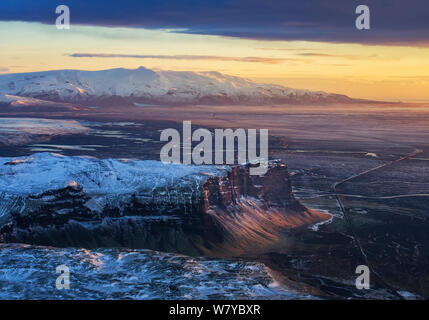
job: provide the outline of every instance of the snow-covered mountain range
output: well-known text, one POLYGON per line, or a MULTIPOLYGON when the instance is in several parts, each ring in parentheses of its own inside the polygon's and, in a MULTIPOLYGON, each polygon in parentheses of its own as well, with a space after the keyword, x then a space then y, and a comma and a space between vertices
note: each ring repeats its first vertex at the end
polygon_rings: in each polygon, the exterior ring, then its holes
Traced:
POLYGON ((154 71, 142 67, 135 69, 127 69, 121 68, 96 71, 66 70, 59 70, 29 73, 9 74, 0 75, 0 103, 9 104, 14 101, 23 101, 29 104, 33 103, 28 98, 39 99, 35 102, 40 105, 43 101, 73 103, 84 105, 128 105, 137 103, 150 104, 197 104, 216 105, 240 104, 247 105, 281 103, 309 104, 316 103, 345 103, 361 101, 342 95, 304 90, 293 89, 278 85, 256 83, 252 81, 215 72, 154 71))

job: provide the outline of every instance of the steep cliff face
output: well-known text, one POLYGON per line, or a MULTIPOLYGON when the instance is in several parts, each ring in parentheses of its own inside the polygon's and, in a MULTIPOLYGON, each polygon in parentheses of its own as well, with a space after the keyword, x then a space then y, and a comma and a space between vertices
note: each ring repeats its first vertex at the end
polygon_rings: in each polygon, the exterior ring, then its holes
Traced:
POLYGON ((263 176, 255 176, 249 174, 250 165, 236 166, 231 168, 226 177, 211 177, 204 185, 204 214, 209 215, 214 225, 218 225, 222 232, 222 242, 213 244, 211 247, 220 252, 229 252, 233 254, 237 254, 273 244, 279 237, 282 232, 302 227, 328 219, 330 217, 323 213, 311 210, 303 206, 293 195, 287 166, 279 161, 270 161, 267 173, 263 176))
POLYGON ((280 208, 287 208, 296 210, 300 210, 304 209, 297 200, 293 197, 289 176, 286 165, 279 161, 271 161, 267 172, 264 176, 252 175, 249 172, 250 164, 232 167, 225 177, 216 176, 208 178, 203 187, 205 204, 206 210, 214 206, 225 209, 229 206, 239 204, 243 198, 252 198, 259 201, 266 209, 275 207, 280 208))
POLYGON ((106 246, 121 246, 133 248, 145 248, 190 254, 213 253, 219 252, 237 254, 248 249, 266 245, 274 242, 282 231, 303 226, 326 219, 327 215, 307 210, 293 197, 286 165, 277 161, 270 162, 266 175, 262 177, 249 175, 250 165, 228 167, 165 165, 151 161, 137 161, 121 163, 117 160, 106 160, 72 157, 60 157, 53 155, 37 154, 27 158, 3 160, 0 164, 1 171, 0 186, 2 197, 0 209, 0 241, 57 246, 101 247, 106 246), (30 185, 37 182, 37 168, 42 171, 45 180, 40 180, 37 188, 30 185), (8 184, 8 180, 13 179, 15 185, 8 184))

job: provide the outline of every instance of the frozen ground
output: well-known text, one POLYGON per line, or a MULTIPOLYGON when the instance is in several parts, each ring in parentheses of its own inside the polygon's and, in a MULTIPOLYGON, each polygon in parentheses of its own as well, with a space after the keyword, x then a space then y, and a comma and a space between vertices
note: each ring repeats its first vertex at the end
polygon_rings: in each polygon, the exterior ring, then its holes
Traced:
POLYGON ((273 278, 269 269, 262 263, 223 259, 196 258, 147 250, 107 249, 90 250, 75 248, 63 249, 22 245, 0 245, 0 299, 310 299, 310 295, 300 294, 279 285, 273 278), (56 268, 61 265, 66 265, 70 272, 70 289, 56 290, 56 268))

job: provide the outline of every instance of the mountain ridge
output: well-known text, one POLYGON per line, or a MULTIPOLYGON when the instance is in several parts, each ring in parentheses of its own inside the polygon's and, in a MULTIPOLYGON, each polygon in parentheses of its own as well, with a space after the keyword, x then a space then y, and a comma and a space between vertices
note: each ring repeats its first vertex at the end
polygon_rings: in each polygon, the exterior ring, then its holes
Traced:
MULTIPOLYGON (((280 103, 295 104, 355 103, 367 101, 360 99, 354 99, 344 95, 323 92, 289 88, 281 85, 258 83, 250 80, 213 71, 204 72, 151 70, 143 67, 135 69, 118 68, 95 71, 74 70, 70 69, 45 71, 29 73, 17 73, 0 75, 0 95, 33 98, 43 102, 70 103, 84 105, 121 105, 150 104, 179 105, 183 104, 198 105, 263 105, 280 103)), ((0 102, 7 103, 8 99, 0 98, 0 102)))

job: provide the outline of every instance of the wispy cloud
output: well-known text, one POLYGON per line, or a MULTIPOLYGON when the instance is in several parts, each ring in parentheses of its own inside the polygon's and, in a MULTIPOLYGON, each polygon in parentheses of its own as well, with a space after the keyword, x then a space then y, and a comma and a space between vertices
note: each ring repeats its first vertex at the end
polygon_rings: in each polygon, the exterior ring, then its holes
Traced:
POLYGON ((377 56, 376 54, 368 55, 360 55, 340 54, 331 54, 327 53, 311 52, 307 52, 305 53, 301 53, 297 54, 300 56, 309 57, 315 57, 334 58, 339 58, 352 60, 356 60, 369 59, 376 58, 377 56))
POLYGON ((298 51, 314 50, 314 48, 283 48, 265 47, 259 47, 254 49, 257 49, 255 50, 270 51, 287 51, 291 52, 298 51))
POLYGON ((0 72, 8 72, 10 69, 6 67, 0 67, 0 72))
POLYGON ((154 59, 186 60, 204 60, 225 61, 244 62, 255 63, 278 64, 286 62, 291 61, 295 62, 301 59, 285 58, 256 57, 240 57, 222 56, 200 55, 150 55, 128 54, 95 53, 72 53, 67 56, 78 58, 121 58, 154 59))

